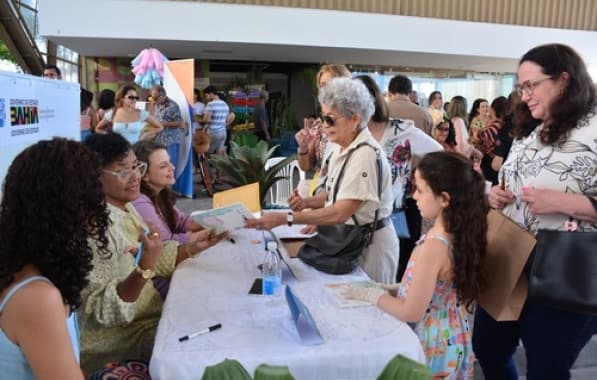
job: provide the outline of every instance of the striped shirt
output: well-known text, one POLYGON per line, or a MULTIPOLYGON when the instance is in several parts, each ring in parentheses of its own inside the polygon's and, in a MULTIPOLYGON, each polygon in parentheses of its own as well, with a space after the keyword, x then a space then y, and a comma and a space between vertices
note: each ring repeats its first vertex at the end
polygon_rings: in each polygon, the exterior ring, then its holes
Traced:
POLYGON ((218 99, 212 101, 208 103, 205 109, 204 114, 209 114, 209 131, 213 133, 214 132, 218 132, 226 129, 226 119, 229 112, 229 106, 223 101, 218 99))

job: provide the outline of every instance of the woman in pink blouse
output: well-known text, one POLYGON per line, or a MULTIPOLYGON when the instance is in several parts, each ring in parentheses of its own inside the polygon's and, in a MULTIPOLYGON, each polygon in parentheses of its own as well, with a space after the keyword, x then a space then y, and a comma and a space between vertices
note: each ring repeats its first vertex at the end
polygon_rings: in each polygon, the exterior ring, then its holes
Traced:
POLYGON ((169 187, 175 183, 174 167, 171 163, 165 146, 153 141, 138 141, 133 147, 137 160, 147 163, 147 170, 141 181, 141 195, 132 203, 136 209, 146 222, 157 227, 162 240, 174 240, 185 245, 189 240, 191 234, 201 230, 200 226, 189 217, 175 207, 175 195, 169 187))

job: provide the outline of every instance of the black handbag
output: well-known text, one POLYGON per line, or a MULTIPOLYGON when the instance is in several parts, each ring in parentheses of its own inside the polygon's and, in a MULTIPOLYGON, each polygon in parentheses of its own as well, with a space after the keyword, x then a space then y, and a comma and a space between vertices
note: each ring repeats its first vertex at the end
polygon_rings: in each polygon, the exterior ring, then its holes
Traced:
POLYGON ((597 315, 597 232, 585 232, 549 230, 539 230, 536 236, 537 239, 529 276, 529 299, 550 306, 573 312, 597 315))
MULTIPOLYGON (((376 210, 373 223, 360 225, 353 214, 352 218, 356 225, 339 224, 333 225, 318 225, 318 234, 306 240, 304 245, 299 250, 298 257, 307 264, 321 271, 331 274, 344 274, 352 272, 358 264, 358 258, 364 250, 371 242, 375 231, 378 227, 378 210, 376 210)), ((368 146, 376 151, 376 159, 378 179, 378 195, 381 200, 382 174, 382 168, 380 154, 378 150, 366 142, 362 142, 349 151, 345 160, 338 174, 333 191, 332 199, 335 203, 339 186, 344 174, 345 167, 353 152, 364 146, 368 146)))

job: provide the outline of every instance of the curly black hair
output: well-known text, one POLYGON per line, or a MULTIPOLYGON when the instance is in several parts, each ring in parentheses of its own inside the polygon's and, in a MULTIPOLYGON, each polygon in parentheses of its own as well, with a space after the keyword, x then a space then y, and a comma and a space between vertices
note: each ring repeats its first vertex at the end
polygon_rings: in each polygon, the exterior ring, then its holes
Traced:
POLYGON ((474 170, 471 162, 457 152, 440 151, 430 153, 424 156, 417 167, 419 174, 427 183, 437 197, 444 191, 450 196, 450 203, 443 211, 446 232, 453 236, 452 255, 454 271, 453 281, 460 301, 465 303, 470 312, 473 303, 478 297, 485 284, 485 274, 482 269, 482 264, 486 254, 487 236, 487 215, 489 207, 485 194, 485 181, 481 173, 474 170))
POLYGON ((108 134, 94 134, 85 139, 84 144, 89 148, 96 153, 100 160, 101 166, 104 167, 109 165, 114 162, 124 159, 128 153, 132 148, 131 144, 121 135, 117 133, 110 133, 108 134))
MULTIPOLYGON (((174 192, 168 187, 166 187, 157 193, 148 185, 146 181, 141 181, 140 189, 142 193, 149 197, 152 202, 164 218, 171 231, 175 231, 177 223, 176 214, 174 210, 176 199, 174 192)), ((148 171, 150 170, 149 156, 154 152, 161 149, 166 150, 166 146, 151 140, 141 140, 132 146, 138 160, 147 163, 148 171)))
POLYGON ((81 292, 88 282, 87 276, 92 267, 92 252, 87 238, 98 239, 100 249, 107 247, 108 241, 105 235, 109 224, 108 213, 100 179, 100 163, 96 155, 81 143, 63 138, 55 138, 38 142, 20 153, 10 165, 3 187, 3 196, 0 207, 0 291, 7 288, 14 280, 14 275, 29 264, 34 266, 58 288, 66 304, 73 310, 81 305, 81 292))
POLYGON ((514 117, 514 137, 519 138, 528 136, 541 122, 546 122, 540 133, 541 141, 545 144, 554 144, 566 138, 570 131, 582 121, 594 113, 597 106, 597 92, 584 62, 577 52, 568 46, 561 44, 547 44, 530 49, 521 59, 518 66, 527 61, 540 65, 543 73, 555 80, 564 72, 568 74, 568 80, 561 94, 549 106, 550 119, 545 121, 534 119, 526 103, 521 101, 517 104, 514 117))

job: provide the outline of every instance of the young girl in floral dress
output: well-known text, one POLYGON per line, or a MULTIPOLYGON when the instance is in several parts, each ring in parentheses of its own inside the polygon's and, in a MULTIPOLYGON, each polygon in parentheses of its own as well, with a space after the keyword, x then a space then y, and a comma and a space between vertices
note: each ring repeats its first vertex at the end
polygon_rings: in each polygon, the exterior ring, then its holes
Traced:
POLYGON ((453 379, 472 379, 474 358, 471 343, 471 332, 468 319, 473 304, 479 294, 484 282, 483 274, 480 269, 485 255, 488 205, 484 195, 484 180, 481 174, 473 169, 472 163, 457 153, 449 152, 434 152, 426 155, 419 164, 415 173, 416 188, 414 198, 423 217, 433 219, 434 225, 419 242, 410 259, 400 285, 396 287, 397 297, 388 294, 386 289, 353 287, 348 289, 345 296, 371 302, 403 321, 415 323, 415 330, 420 339, 426 356, 426 360, 434 378, 453 379))

